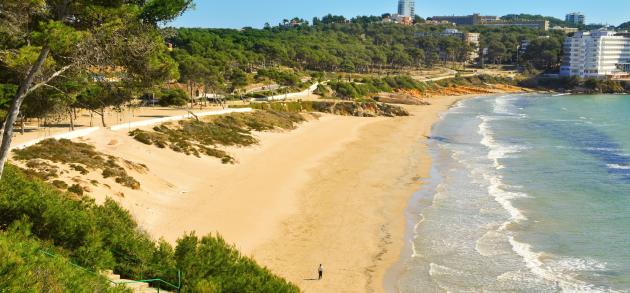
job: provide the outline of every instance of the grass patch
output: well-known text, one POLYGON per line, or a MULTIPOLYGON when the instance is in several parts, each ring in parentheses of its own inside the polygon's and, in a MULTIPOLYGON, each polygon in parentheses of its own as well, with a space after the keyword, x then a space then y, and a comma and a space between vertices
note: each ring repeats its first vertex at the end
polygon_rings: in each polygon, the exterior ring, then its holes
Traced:
POLYGON ((276 129, 290 130, 295 128, 296 124, 305 121, 301 114, 284 111, 267 110, 250 113, 237 113, 210 118, 205 121, 189 120, 181 121, 176 124, 168 123, 154 127, 153 131, 135 130, 129 133, 138 141, 148 145, 154 145, 160 148, 169 148, 174 151, 199 157, 203 155, 220 158, 223 164, 233 164, 236 160, 226 152, 216 147, 221 146, 248 146, 259 143, 257 139, 252 135, 252 131, 268 131, 276 129))
MULTIPOLYGON (((134 189, 140 189, 140 183, 128 174, 126 170, 119 163, 119 159, 113 156, 107 155, 96 151, 93 146, 83 143, 78 143, 65 139, 58 140, 52 139, 47 139, 33 146, 20 150, 14 151, 16 160, 27 161, 27 173, 45 180, 58 177, 58 169, 45 161, 68 165, 71 169, 76 171, 83 175, 87 175, 91 171, 102 170, 103 178, 114 178, 116 182, 124 186, 134 189)), ((123 163, 138 170, 146 170, 146 166, 134 164, 128 161, 123 161, 123 163)))
POLYGON ((44 161, 39 159, 31 159, 26 162, 26 168, 25 173, 31 177, 39 178, 43 180, 47 180, 55 178, 58 178, 60 173, 59 169, 55 166, 44 161))

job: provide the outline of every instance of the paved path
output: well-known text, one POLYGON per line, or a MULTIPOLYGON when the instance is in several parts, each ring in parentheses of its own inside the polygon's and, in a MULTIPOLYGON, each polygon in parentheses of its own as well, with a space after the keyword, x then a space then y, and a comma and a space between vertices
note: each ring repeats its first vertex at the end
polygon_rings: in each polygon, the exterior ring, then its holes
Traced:
MULTIPOLYGON (((115 125, 105 128, 112 131, 121 131, 123 130, 128 131, 139 128, 167 122, 177 121, 191 118, 195 116, 202 117, 228 114, 231 113, 240 113, 251 112, 252 108, 236 108, 232 109, 218 110, 202 112, 192 112, 194 116, 190 113, 182 115, 173 116, 149 119, 115 125)), ((55 139, 74 139, 91 135, 101 129, 101 127, 89 127, 87 128, 82 128, 74 131, 70 131, 42 137, 25 142, 13 145, 11 149, 22 149, 36 144, 44 140, 52 138, 55 139)))

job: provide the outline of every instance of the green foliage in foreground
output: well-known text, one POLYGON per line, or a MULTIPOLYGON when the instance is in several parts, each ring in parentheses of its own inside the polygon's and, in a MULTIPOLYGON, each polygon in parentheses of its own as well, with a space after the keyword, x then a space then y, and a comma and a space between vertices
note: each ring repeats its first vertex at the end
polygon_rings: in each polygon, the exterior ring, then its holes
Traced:
POLYGON ((269 110, 271 111, 258 111, 251 113, 238 113, 216 117, 206 121, 189 120, 181 121, 176 125, 168 123, 154 127, 153 131, 135 130, 129 134, 137 140, 148 145, 154 145, 160 148, 168 147, 174 151, 196 156, 204 155, 220 158, 224 164, 235 163, 235 159, 224 151, 216 148, 216 146, 248 146, 259 142, 250 132, 255 131, 269 131, 277 128, 287 130, 295 128, 296 124, 305 120, 300 114, 269 110))
POLYGON ((0 231, 0 278, 0 292, 28 292, 21 290, 30 289, 35 292, 131 292, 122 286, 115 287, 106 279, 94 273, 82 270, 71 264, 67 258, 50 256, 46 254, 42 243, 34 238, 29 238, 28 231, 0 231))
POLYGON ((188 235, 179 240, 175 248, 164 241, 155 242, 140 228, 129 213, 111 200, 107 200, 104 205, 96 205, 92 200, 68 195, 37 179, 30 179, 15 167, 8 166, 0 183, 0 232, 0 268, 0 287, 5 288, 10 292, 20 292, 25 288, 38 291, 37 284, 26 282, 15 283, 10 280, 23 280, 34 278, 29 273, 30 268, 48 275, 43 277, 59 280, 63 292, 93 292, 100 284, 97 278, 90 282, 88 277, 81 277, 65 266, 54 260, 39 259, 33 255, 38 242, 48 250, 92 271, 110 269, 128 279, 160 278, 177 285, 177 271, 181 270, 183 277, 183 292, 298 292, 296 287, 277 277, 251 260, 243 256, 234 248, 217 236, 207 236, 200 239, 193 235, 188 235), (19 226, 30 225, 32 236, 28 239, 20 239, 8 232, 11 226, 19 226), (48 263, 55 264, 55 270, 48 270, 48 263), (73 283, 84 279, 88 283, 73 283), (24 264, 25 260, 29 261, 29 267, 24 264), (28 250, 21 253, 19 248, 28 250), (11 276, 8 281, 4 276, 11 276))

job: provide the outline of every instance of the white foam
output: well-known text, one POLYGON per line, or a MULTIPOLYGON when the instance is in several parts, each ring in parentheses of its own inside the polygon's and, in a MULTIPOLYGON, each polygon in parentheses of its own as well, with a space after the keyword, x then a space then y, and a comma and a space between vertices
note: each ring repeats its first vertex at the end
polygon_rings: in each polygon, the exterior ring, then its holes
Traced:
MULTIPOLYGON (((579 147, 575 147, 558 145, 559 146, 553 146, 557 149, 567 149, 571 150, 590 151, 600 151, 617 152, 621 150, 618 148, 605 148, 589 147, 583 148, 579 147)), ((625 154, 621 154, 619 155, 623 155, 625 154)))
POLYGON ((446 186, 444 183, 440 183, 436 188, 436 192, 434 196, 433 195, 432 205, 434 205, 434 206, 439 204, 440 200, 442 200, 442 197, 446 195, 446 186))
POLYGON ((479 125, 479 129, 478 133, 482 136, 481 144, 485 146, 489 149, 488 159, 492 160, 495 168, 499 169, 503 169, 505 167, 499 163, 500 159, 509 158, 513 155, 521 152, 527 149, 527 147, 519 145, 504 145, 497 143, 493 136, 494 132, 490 129, 489 124, 490 121, 496 120, 495 118, 484 116, 478 116, 482 121, 479 125))
POLYGON ((425 220, 425 219, 424 215, 420 214, 421 215, 418 215, 420 219, 414 226, 414 234, 417 234, 418 231, 417 231, 419 227, 425 220))
POLYGON ((579 258, 566 258, 554 263, 554 266, 556 266, 562 270, 565 271, 577 272, 582 271, 597 271, 599 272, 606 271, 606 263, 598 261, 592 258, 587 258, 583 259, 579 258))
POLYGON ((481 255, 485 257, 489 257, 502 254, 501 246, 501 241, 505 239, 505 235, 495 230, 490 230, 475 242, 475 250, 481 255))
POLYGON ((610 169, 628 170, 630 170, 630 166, 626 166, 617 164, 609 164, 606 166, 610 169))
POLYGON ((595 293, 599 292, 606 293, 619 292, 612 290, 605 290, 588 283, 578 280, 566 273, 566 271, 579 271, 583 269, 590 270, 594 268, 601 270, 605 269, 605 265, 594 261, 588 261, 572 259, 559 262, 561 264, 565 264, 554 269, 545 265, 541 259, 545 255, 533 251, 530 244, 522 243, 515 240, 513 236, 509 236, 509 240, 515 252, 523 258, 526 265, 534 274, 544 279, 555 283, 560 288, 562 292, 591 292, 595 293))
POLYGON ((527 217, 518 209, 513 205, 511 200, 518 198, 524 198, 528 196, 523 193, 511 192, 507 191, 502 188, 503 185, 501 176, 497 175, 494 176, 486 174, 484 176, 489 183, 488 187, 488 191, 491 196, 510 214, 510 220, 505 222, 501 227, 500 230, 506 230, 509 224, 522 222, 527 220, 527 217))
POLYGON ((468 275, 466 272, 458 270, 445 266, 434 263, 430 263, 429 275, 432 276, 443 275, 454 276, 467 277, 468 275))
POLYGON ((522 118, 527 117, 525 114, 517 114, 518 110, 524 110, 524 108, 515 106, 510 102, 517 100, 519 96, 510 95, 501 96, 496 98, 493 106, 494 113, 501 115, 514 116, 514 115, 518 116, 522 118))
POLYGON ((410 241, 412 252, 411 258, 415 258, 422 257, 422 255, 421 254, 417 252, 415 244, 416 243, 412 240, 410 241))

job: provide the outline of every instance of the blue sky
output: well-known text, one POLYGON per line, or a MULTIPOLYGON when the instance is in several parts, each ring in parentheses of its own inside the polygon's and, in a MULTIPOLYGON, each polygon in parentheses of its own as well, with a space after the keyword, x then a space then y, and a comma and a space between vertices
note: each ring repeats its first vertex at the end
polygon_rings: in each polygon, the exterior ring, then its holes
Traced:
MULTIPOLYGON (((398 0, 195 0, 197 7, 194 11, 190 11, 171 24, 172 26, 226 28, 261 27, 267 22, 274 24, 281 22, 284 18, 300 17, 310 21, 314 16, 322 16, 329 13, 342 15, 349 17, 360 15, 380 15, 387 12, 395 12, 398 0)), ((588 23, 606 23, 616 25, 626 21, 630 21, 630 0, 470 0, 417 0, 416 8, 417 14, 426 17, 438 15, 465 15, 477 12, 490 15, 503 15, 513 13, 521 13, 540 14, 564 18, 565 13, 579 11, 586 15, 588 23)))

